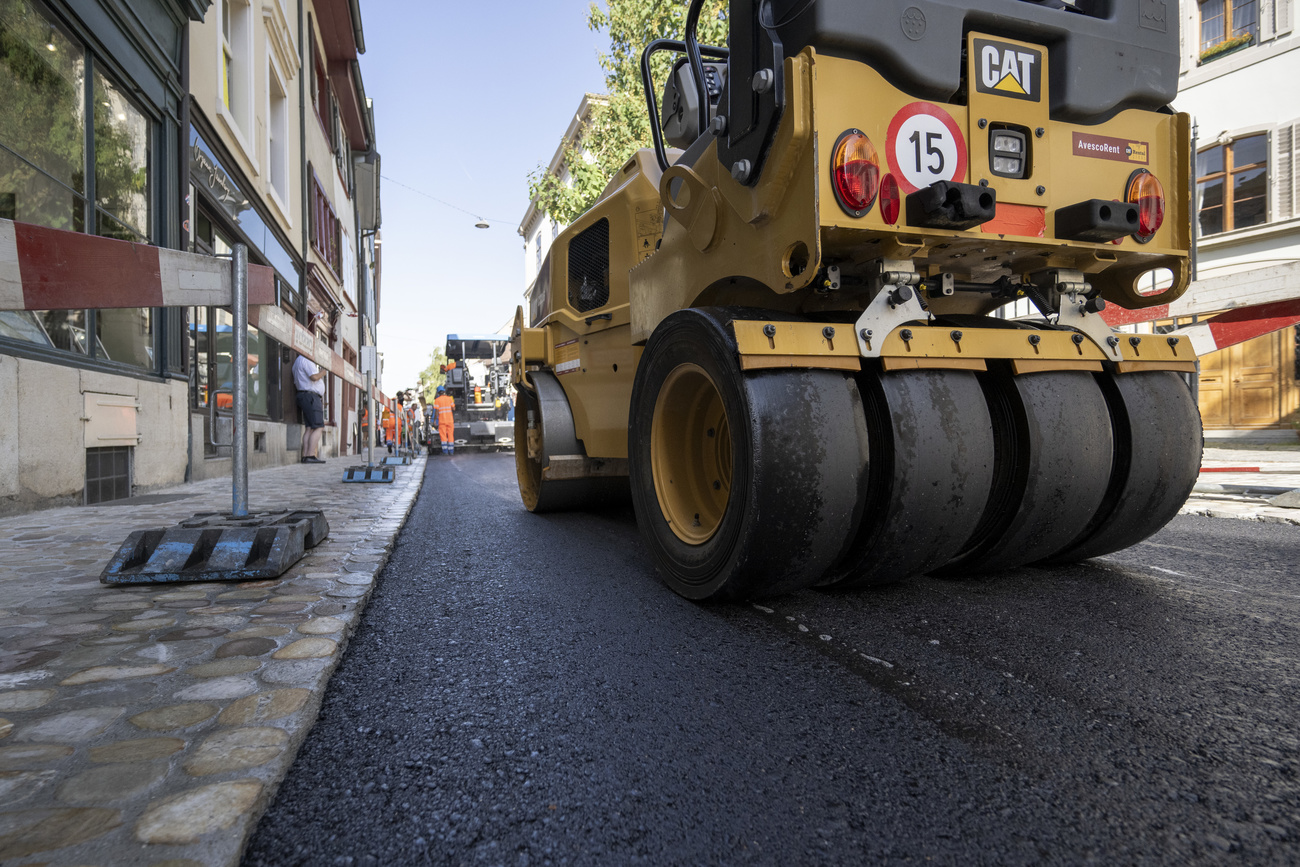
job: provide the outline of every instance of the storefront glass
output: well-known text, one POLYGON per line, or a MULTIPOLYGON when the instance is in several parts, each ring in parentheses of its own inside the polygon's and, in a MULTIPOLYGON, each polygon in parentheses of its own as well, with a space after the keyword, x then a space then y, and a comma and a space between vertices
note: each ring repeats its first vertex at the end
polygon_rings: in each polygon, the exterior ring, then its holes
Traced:
MULTIPOLYGON (((153 123, 119 86, 98 69, 94 59, 62 29, 55 17, 36 0, 0 0, 0 218, 71 231, 87 231, 87 162, 94 176, 94 234, 142 243, 150 241, 152 172, 150 152, 153 123), (94 154, 86 160, 87 72, 92 75, 94 154)), ((0 338, 37 345, 83 357, 157 371, 158 311, 148 308, 90 310, 6 311, 0 314, 0 338)))
POLYGON ((137 109, 115 85, 96 71, 94 85, 95 155, 97 234, 132 241, 146 241, 149 234, 149 155, 150 123, 143 113, 137 109))
MULTIPOLYGON (((234 345, 233 316, 227 308, 192 308, 191 313, 191 329, 195 353, 193 369, 193 396, 195 408, 206 408, 211 393, 218 411, 233 410, 234 364, 234 345)), ((249 415, 264 417, 268 415, 268 396, 273 389, 274 378, 271 369, 278 361, 279 345, 255 328, 249 326, 247 347, 249 415)))
POLYGON ((54 20, 28 0, 0 0, 0 104, 3 108, 3 121, 0 125, 0 217, 70 230, 81 230, 84 221, 85 165, 84 97, 85 55, 59 28, 54 20))
POLYGON ((154 369, 155 341, 155 310, 151 308, 123 308, 119 309, 101 309, 96 312, 96 329, 102 356, 108 360, 120 362, 147 369, 154 369))

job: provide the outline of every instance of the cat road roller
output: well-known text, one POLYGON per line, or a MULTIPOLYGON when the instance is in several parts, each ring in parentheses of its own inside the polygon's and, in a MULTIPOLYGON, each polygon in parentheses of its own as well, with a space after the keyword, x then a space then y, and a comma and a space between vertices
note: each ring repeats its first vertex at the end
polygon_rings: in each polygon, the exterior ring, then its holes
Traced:
POLYGON ((529 511, 590 507, 629 489, 646 548, 669 587, 692 600, 757 597, 810 587, 858 588, 921 574, 961 576, 1022 566, 1073 562, 1132 546, 1167 524, 1190 493, 1199 469, 1203 431, 1186 379, 1197 360, 1186 336, 1115 334, 1099 314, 1109 304, 1134 309, 1171 302, 1189 285, 1189 118, 1167 107, 1177 88, 1178 36, 1173 4, 1147 0, 732 0, 727 48, 699 44, 695 33, 704 0, 692 0, 683 41, 656 40, 641 58, 655 145, 629 157, 597 202, 559 236, 514 323, 512 381, 518 392, 515 435, 519 489, 529 511), (650 81, 653 55, 674 52, 665 82, 650 81), (1007 318, 999 313, 1018 298, 1033 303, 1034 317, 1007 318))

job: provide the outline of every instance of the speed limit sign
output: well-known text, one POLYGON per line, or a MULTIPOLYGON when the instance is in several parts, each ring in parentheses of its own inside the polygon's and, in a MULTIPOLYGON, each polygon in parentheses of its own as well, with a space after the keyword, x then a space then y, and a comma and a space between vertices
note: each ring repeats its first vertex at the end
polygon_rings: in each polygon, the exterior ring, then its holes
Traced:
POLYGON ((914 102, 899 110, 892 119, 887 131, 886 148, 889 167, 898 179, 904 193, 914 192, 940 180, 965 182, 967 166, 967 146, 959 127, 952 117, 939 106, 926 102, 914 102))

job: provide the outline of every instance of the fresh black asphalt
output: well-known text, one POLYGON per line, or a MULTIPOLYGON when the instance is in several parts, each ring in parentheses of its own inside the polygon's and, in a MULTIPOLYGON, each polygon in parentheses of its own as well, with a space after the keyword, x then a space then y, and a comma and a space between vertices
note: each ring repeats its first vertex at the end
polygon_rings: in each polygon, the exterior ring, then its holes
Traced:
POLYGON ((245 865, 988 864, 1300 864, 1300 574, 1300 527, 1184 517, 1141 546, 1073 568, 1016 570, 976 581, 922 579, 880 590, 841 595, 811 591, 752 604, 698 605, 668 592, 649 567, 630 509, 538 516, 520 506, 510 454, 429 458, 424 488, 325 698, 320 718, 245 853, 245 865))

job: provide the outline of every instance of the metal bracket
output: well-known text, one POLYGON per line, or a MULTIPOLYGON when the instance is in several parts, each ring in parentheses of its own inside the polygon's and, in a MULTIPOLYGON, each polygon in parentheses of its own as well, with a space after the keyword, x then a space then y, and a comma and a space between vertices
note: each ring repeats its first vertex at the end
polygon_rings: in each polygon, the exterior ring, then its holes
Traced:
MULTIPOLYGON (((1113 330, 1107 325, 1098 312, 1094 312, 1089 308, 1094 306, 1086 296, 1091 290, 1084 275, 1078 271, 1062 269, 1043 272, 1033 276, 1034 284, 1051 292, 1058 302, 1056 314, 1057 324, 1073 329, 1090 339, 1110 361, 1117 362, 1123 361, 1123 356, 1119 349, 1120 341, 1113 330)), ((1098 300, 1095 307, 1099 311, 1104 304, 1098 300)), ((1049 311, 1042 311, 1046 317, 1049 311)))
POLYGON ((876 294, 856 322, 854 328, 859 351, 862 357, 873 358, 880 356, 885 337, 896 328, 908 322, 918 320, 929 321, 930 315, 921 302, 917 288, 921 278, 910 260, 879 259, 872 263, 875 271, 868 277, 876 289, 876 294))

